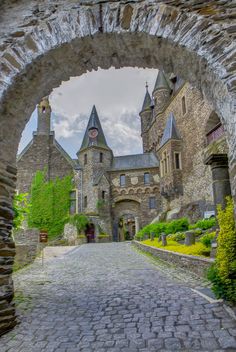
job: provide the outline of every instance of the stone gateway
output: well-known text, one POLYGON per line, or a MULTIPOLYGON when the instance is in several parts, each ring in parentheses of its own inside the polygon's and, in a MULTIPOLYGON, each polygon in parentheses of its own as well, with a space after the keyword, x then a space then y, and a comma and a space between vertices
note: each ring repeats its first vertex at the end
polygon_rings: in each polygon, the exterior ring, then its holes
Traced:
MULTIPOLYGON (((88 70, 100 68, 106 69, 112 66, 119 68, 124 66, 162 68, 167 72, 173 72, 200 90, 203 95, 211 102, 222 126, 209 131, 209 142, 223 127, 229 150, 229 172, 234 200, 236 188, 236 161, 235 114, 236 100, 235 55, 236 51, 235 38, 236 29, 235 22, 235 5, 233 1, 217 1, 206 3, 199 0, 182 1, 178 0, 134 1, 108 1, 86 0, 78 2, 71 0, 60 0, 55 3, 50 1, 22 0, 17 1, 3 0, 0 5, 0 44, 1 54, 0 63, 1 67, 0 74, 0 246, 1 275, 0 314, 0 332, 2 333, 15 325, 14 307, 12 303, 13 293, 13 284, 11 276, 13 260, 15 253, 14 244, 11 238, 12 221, 13 217, 12 201, 16 185, 16 156, 21 134, 36 104, 63 80, 68 80, 70 76, 80 76, 88 70)), ((169 188, 175 176, 177 187, 175 193, 180 195, 185 192, 181 188, 181 179, 173 174, 163 189, 165 195, 170 195, 169 188)), ((163 145, 163 165, 167 165, 164 152, 168 152, 169 148, 176 148, 176 153, 181 153, 177 148, 182 148, 181 141, 177 139, 175 147, 171 140, 163 145)), ((213 142, 213 147, 208 152, 213 153, 215 149, 219 152, 218 143, 213 142)), ((174 115, 179 133, 182 138, 176 115, 174 115)), ((176 165, 180 165, 178 158, 176 155, 176 165)), ((213 174, 220 181, 219 175, 213 174)))

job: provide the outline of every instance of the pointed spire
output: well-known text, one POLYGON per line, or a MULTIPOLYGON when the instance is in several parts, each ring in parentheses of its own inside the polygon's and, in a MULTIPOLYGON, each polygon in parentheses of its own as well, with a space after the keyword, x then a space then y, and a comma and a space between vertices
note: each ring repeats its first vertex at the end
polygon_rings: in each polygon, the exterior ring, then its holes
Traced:
POLYGON ((167 120, 165 128, 160 144, 160 148, 171 139, 177 140, 181 140, 181 138, 176 125, 176 121, 173 113, 171 112, 167 120))
POLYGON ((80 151, 91 146, 97 146, 103 148, 110 149, 107 144, 103 130, 101 125, 95 105, 94 105, 91 112, 90 116, 84 136, 80 150, 80 151))
POLYGON ((162 88, 169 90, 169 91, 171 90, 170 86, 168 82, 168 80, 165 75, 163 70, 159 70, 158 73, 155 85, 153 92, 153 94, 156 90, 160 89, 164 89, 162 88))
POLYGON ((145 97, 143 103, 143 104, 141 112, 145 111, 146 110, 150 110, 152 102, 152 100, 148 90, 148 84, 146 81, 146 92, 145 97))

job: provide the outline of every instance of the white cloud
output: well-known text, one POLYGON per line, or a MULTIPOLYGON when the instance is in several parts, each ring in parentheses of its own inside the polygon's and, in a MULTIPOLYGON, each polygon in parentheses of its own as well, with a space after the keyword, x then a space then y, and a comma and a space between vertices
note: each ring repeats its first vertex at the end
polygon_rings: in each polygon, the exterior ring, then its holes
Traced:
MULTIPOLYGON (((87 73, 79 77, 73 77, 68 81, 62 83, 60 87, 54 89, 50 97, 50 101, 53 113, 52 116, 52 124, 57 139, 70 155, 74 157, 81 144, 83 136, 91 111, 93 105, 95 104, 98 112, 105 135, 109 145, 113 150, 115 155, 130 154, 142 152, 142 143, 140 135, 140 123, 139 114, 143 101, 145 93, 145 84, 148 80, 151 92, 155 82, 157 70, 126 68, 118 70, 112 68, 108 70, 100 70, 87 73)), ((22 141, 21 148, 24 146, 25 141, 22 141)), ((25 135, 29 135, 28 131, 25 135)))

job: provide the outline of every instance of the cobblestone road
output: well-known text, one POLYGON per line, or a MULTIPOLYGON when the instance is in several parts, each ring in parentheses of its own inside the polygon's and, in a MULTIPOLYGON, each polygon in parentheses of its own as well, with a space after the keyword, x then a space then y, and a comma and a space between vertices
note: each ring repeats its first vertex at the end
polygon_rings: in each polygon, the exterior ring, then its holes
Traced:
POLYGON ((15 278, 16 295, 19 318, 22 322, 13 331, 0 338, 0 352, 44 352, 70 352, 74 351, 83 352, 114 352, 191 351, 236 351, 236 323, 229 316, 219 303, 210 304, 191 290, 189 286, 165 275, 145 256, 138 253, 126 243, 113 243, 109 244, 92 244, 82 246, 63 256, 53 259, 47 260, 43 269, 39 261, 18 273, 15 278))

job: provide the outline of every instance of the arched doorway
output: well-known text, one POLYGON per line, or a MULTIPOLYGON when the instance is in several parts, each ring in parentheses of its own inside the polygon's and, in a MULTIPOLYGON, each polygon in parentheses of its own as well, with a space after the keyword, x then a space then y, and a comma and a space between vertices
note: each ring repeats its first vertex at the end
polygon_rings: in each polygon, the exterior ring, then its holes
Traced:
POLYGON ((95 1, 84 5, 64 2, 55 6, 50 6, 46 3, 35 9, 35 1, 28 1, 27 12, 20 0, 10 8, 6 2, 0 4, 1 14, 0 30, 2 39, 2 49, 0 79, 0 122, 1 126, 0 137, 0 233, 2 269, 2 304, 0 311, 6 319, 2 325, 0 334, 15 325, 15 316, 12 309, 13 286, 11 276, 12 259, 15 253, 11 233, 13 215, 12 208, 12 200, 15 189, 16 173, 15 163, 17 150, 21 134, 37 102, 44 96, 48 95, 52 89, 71 76, 80 75, 90 69, 132 66, 157 68, 162 67, 167 71, 173 71, 191 84, 200 88, 204 95, 211 100, 225 128, 229 149, 229 161, 234 197, 236 192, 235 123, 236 92, 233 65, 235 52, 234 29, 225 27, 219 19, 214 18, 214 13, 223 13, 227 8, 227 4, 217 4, 212 15, 193 2, 179 5, 179 1, 172 1, 171 6, 162 1, 151 3, 147 0, 130 4, 110 1, 99 4, 95 1), (219 50, 224 42, 224 52, 219 50), (211 40, 215 33, 215 39, 211 40))
POLYGON ((85 231, 85 235, 87 239, 87 243, 94 243, 95 241, 95 227, 93 223, 89 223, 91 224, 87 225, 87 227, 85 231))

